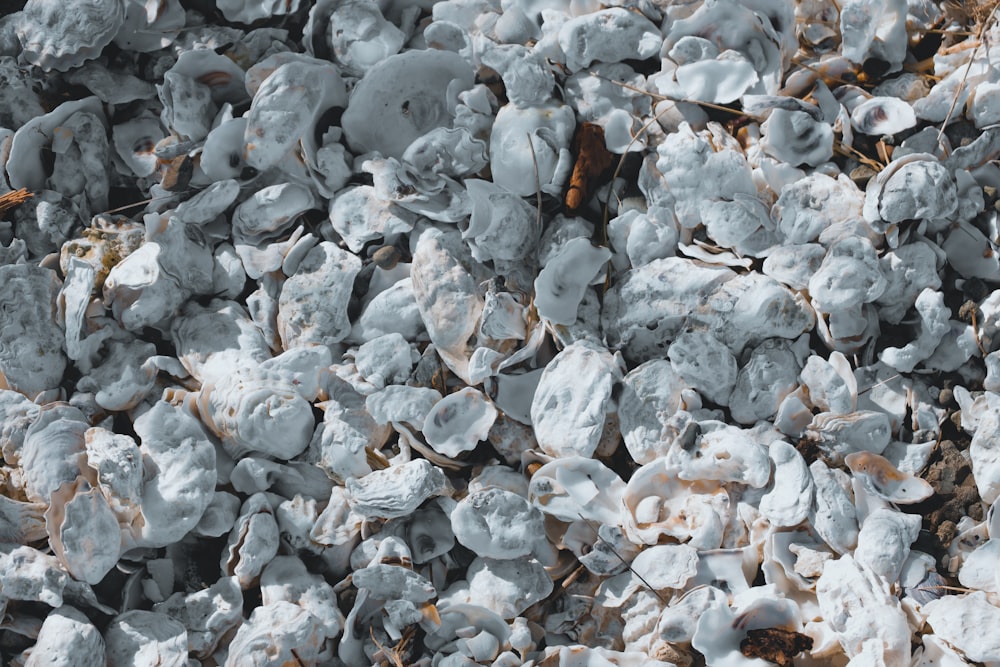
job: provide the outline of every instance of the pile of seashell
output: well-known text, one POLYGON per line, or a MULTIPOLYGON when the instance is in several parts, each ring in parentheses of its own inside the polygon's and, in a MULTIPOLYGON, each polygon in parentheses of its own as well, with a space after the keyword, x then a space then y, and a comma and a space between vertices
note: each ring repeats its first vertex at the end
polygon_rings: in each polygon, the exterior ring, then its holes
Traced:
POLYGON ((200 0, 30 0, 0 22, 0 662, 12 665, 319 665, 720 667, 1000 665, 1000 64, 1000 24, 995 3, 918 0, 695 0, 691 2, 564 0, 200 0))

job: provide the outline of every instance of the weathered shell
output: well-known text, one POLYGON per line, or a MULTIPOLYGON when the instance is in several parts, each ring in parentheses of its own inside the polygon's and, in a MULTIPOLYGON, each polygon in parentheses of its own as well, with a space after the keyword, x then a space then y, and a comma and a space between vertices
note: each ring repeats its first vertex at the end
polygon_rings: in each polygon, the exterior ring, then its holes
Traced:
POLYGON ((236 577, 222 577, 210 587, 189 594, 175 593, 168 600, 153 605, 153 610, 179 621, 187 630, 187 649, 198 656, 206 656, 213 652, 224 634, 235 628, 242 622, 243 598, 236 577))
POLYGON ((245 147, 245 158, 248 164, 260 171, 278 164, 304 136, 311 133, 321 113, 332 107, 347 107, 346 87, 335 66, 326 62, 296 55, 295 59, 280 65, 267 77, 255 92, 247 120, 244 137, 245 147))
POLYGON ((910 546, 917 538, 920 531, 921 521, 920 515, 904 513, 889 509, 877 509, 865 518, 860 531, 854 557, 859 565, 882 577, 885 581, 891 583, 897 581, 905 561, 910 552, 910 546))
POLYGON ((560 46, 565 54, 567 67, 574 72, 586 68, 595 60, 606 63, 612 63, 630 59, 645 59, 659 52, 662 41, 661 33, 654 24, 640 14, 627 11, 619 6, 582 15, 565 22, 559 29, 558 37, 560 46))
POLYGON ((532 402, 531 417, 537 439, 542 450, 553 456, 581 455, 588 458, 596 451, 610 405, 612 387, 620 377, 621 371, 618 363, 606 349, 595 343, 584 340, 565 347, 544 369, 532 402))
POLYGON ((37 639, 33 647, 26 653, 27 659, 22 663, 27 667, 41 667, 45 665, 64 667, 71 665, 82 667, 101 667, 107 664, 105 656, 105 642, 100 633, 83 613, 74 607, 66 605, 54 610, 46 616, 39 630, 37 639))
POLYGON ((613 471, 597 460, 576 456, 555 459, 536 470, 529 483, 528 497, 532 504, 543 512, 572 523, 581 518, 595 521, 599 524, 613 525, 618 521, 621 497, 625 490, 625 482, 613 471))
POLYGON ((378 388, 383 388, 387 385, 402 383, 410 376, 416 354, 404 336, 397 332, 391 332, 371 339, 360 346, 355 354, 355 364, 361 376, 378 388))
POLYGON ((924 153, 914 153, 893 161, 867 185, 863 212, 864 218, 878 231, 883 231, 888 224, 897 224, 909 219, 922 218, 948 218, 954 214, 958 206, 957 187, 947 168, 932 155, 924 153))
POLYGON ((768 458, 768 450, 753 440, 747 433, 736 427, 715 420, 705 420, 699 423, 692 437, 675 437, 664 459, 667 466, 675 471, 679 478, 685 480, 712 480, 745 484, 753 488, 760 488, 766 485, 771 473, 771 464, 768 458))
POLYGON ((349 334, 351 327, 347 313, 347 307, 354 279, 362 267, 357 257, 329 242, 321 242, 304 257, 293 274, 283 284, 278 301, 278 330, 285 348, 316 344, 331 346, 342 340, 349 334))
POLYGON ((460 543, 483 557, 499 559, 509 559, 527 556, 536 551, 539 540, 544 540, 544 527, 542 514, 524 498, 504 489, 493 487, 471 494, 459 502, 451 514, 452 529, 456 538, 460 543))
POLYGON ((697 573, 698 551, 685 543, 678 545, 662 545, 652 546, 639 553, 631 564, 631 569, 653 588, 659 590, 684 588, 687 581, 697 573))
POLYGON ((856 545, 859 530, 856 510, 849 494, 849 479, 843 471, 829 468, 820 460, 816 460, 809 466, 815 486, 815 505, 810 514, 810 522, 818 534, 837 552, 842 554, 853 550, 856 545))
POLYGON ((82 471, 81 467, 84 463, 85 441, 84 435, 88 427, 85 415, 77 408, 64 403, 50 403, 44 407, 27 429, 19 455, 25 493, 30 501, 49 503, 52 495, 65 483, 72 483, 82 471))
POLYGON ((158 471, 156 475, 145 481, 142 492, 141 510, 144 521, 133 529, 137 546, 162 547, 177 541, 197 524, 213 497, 216 481, 215 448, 197 419, 183 409, 161 401, 134 421, 134 428, 140 439, 144 465, 158 471))
POLYGON ((1000 639, 992 630, 1000 620, 1000 609, 989 602, 986 593, 979 590, 970 594, 961 596, 949 595, 925 604, 923 609, 927 616, 927 622, 933 630, 935 635, 960 651, 970 660, 988 662, 1000 660, 1000 639))
POLYGON ((677 477, 675 472, 668 468, 661 458, 639 468, 629 481, 623 496, 625 532, 634 543, 653 545, 659 543, 661 537, 668 536, 683 540, 700 549, 712 549, 721 545, 723 528, 730 512, 728 495, 717 481, 684 481, 677 477))
POLYGON ((560 191, 564 180, 568 175, 570 156, 569 149, 575 125, 575 115, 570 107, 553 103, 522 108, 508 103, 498 111, 490 135, 490 161, 494 182, 514 194, 522 197, 532 195, 540 188, 543 192, 560 191))
POLYGON ((428 498, 445 493, 448 483, 443 471, 425 459, 417 459, 382 470, 377 470, 359 479, 348 479, 346 483, 349 502, 352 510, 365 517, 372 518, 394 518, 408 516, 428 498))
POLYGON ((822 413, 815 415, 812 422, 806 431, 827 454, 835 464, 840 464, 848 454, 864 451, 879 454, 889 445, 892 433, 888 416, 883 412, 861 410, 847 414, 841 415, 829 413, 822 413))
POLYGON ((274 662, 278 664, 320 664, 332 659, 332 651, 328 644, 328 638, 323 621, 298 605, 283 600, 255 608, 248 620, 241 625, 230 643, 225 667, 236 667, 274 662))
POLYGON ((505 619, 510 620, 520 615, 530 606, 547 598, 552 592, 554 586, 552 580, 544 568, 537 560, 524 558, 499 560, 490 558, 478 557, 469 564, 466 576, 469 588, 468 592, 469 604, 480 606, 495 613, 505 619))
POLYGON ((0 281, 5 287, 0 299, 0 384, 5 388, 13 389, 33 398, 40 392, 56 387, 60 382, 67 362, 64 350, 65 337, 61 324, 56 318, 56 299, 60 284, 54 271, 29 264, 0 266, 0 281))
POLYGON ((277 554, 279 546, 279 529, 266 496, 262 493, 256 493, 245 501, 235 524, 229 535, 226 548, 222 551, 221 570, 226 576, 236 576, 241 588, 245 590, 259 577, 263 569, 277 554))
POLYGON ((603 247, 594 247, 586 238, 573 238, 566 242, 554 255, 550 256, 534 281, 535 297, 534 302, 540 316, 555 324, 571 325, 577 320, 577 311, 587 288, 600 273, 602 268, 611 256, 611 252, 603 247))
POLYGON ((233 369, 252 366, 271 358, 270 350, 259 330, 255 326, 244 308, 234 301, 214 299, 205 307, 193 301, 186 304, 177 318, 171 323, 170 332, 177 358, 193 376, 205 383, 216 381, 229 374, 233 369))
POLYGON ((797 377, 801 363, 795 349, 788 341, 781 339, 769 339, 754 348, 746 365, 739 371, 734 388, 730 396, 729 405, 733 418, 741 424, 754 424, 760 419, 768 419, 774 415, 782 399, 797 387, 797 377))
POLYGON ((661 359, 656 359, 639 365, 623 378, 618 412, 619 426, 627 449, 636 463, 645 464, 666 453, 674 439, 682 437, 683 419, 674 417, 677 412, 685 407, 684 391, 688 389, 684 380, 672 365, 661 359))
POLYGON ((118 519, 100 490, 92 488, 83 478, 77 478, 77 482, 64 484, 52 494, 49 508, 45 515, 49 541, 54 553, 74 578, 93 584, 99 583, 118 562, 122 549, 122 537, 118 519))
POLYGON ((667 352, 672 368, 688 384, 709 400, 719 405, 728 405, 729 399, 737 379, 737 362, 731 351, 717 338, 711 334, 688 332, 680 335, 670 345, 667 352))
POLYGON ((164 614, 151 611, 132 610, 121 614, 112 619, 105 634, 107 656, 109 665, 123 665, 154 664, 173 667, 181 667, 187 663, 188 648, 187 631, 181 623, 164 614))
POLYGON ((803 458, 793 446, 781 440, 776 440, 768 445, 768 455, 774 463, 773 487, 761 498, 759 507, 761 512, 774 526, 795 526, 807 518, 813 504, 814 485, 812 475, 803 458))
POLYGON ((24 59, 46 71, 54 70, 64 71, 77 67, 87 60, 97 57, 105 46, 112 41, 124 21, 124 8, 121 0, 86 0, 67 6, 55 5, 45 0, 29 0, 17 28, 17 35, 21 42, 24 59))
POLYGON ((851 123, 854 128, 861 133, 875 136, 893 135, 913 127, 917 124, 916 116, 911 105, 901 99, 894 97, 874 97, 854 107, 851 113, 851 123))
POLYGON ((282 600, 297 604, 305 609, 324 622, 327 637, 334 638, 343 630, 344 618, 337 606, 336 595, 332 587, 319 575, 310 573, 301 559, 295 556, 277 556, 265 568, 261 577, 261 589, 262 601, 265 606, 282 600))
POLYGON ((833 130, 831 126, 815 119, 809 114, 803 111, 792 111, 776 108, 762 125, 761 130, 764 136, 762 146, 768 154, 782 161, 797 166, 801 165, 816 166, 833 157, 833 130))
POLYGON ((451 125, 451 105, 448 96, 472 87, 474 77, 472 67, 456 53, 436 50, 414 50, 390 56, 369 69, 353 91, 342 120, 346 141, 357 154, 378 150, 383 156, 399 158, 414 139, 434 128, 451 125))
POLYGON ((886 583, 862 566, 849 555, 845 555, 838 559, 828 561, 816 585, 816 595, 824 619, 836 632, 841 645, 848 656, 853 657, 861 652, 866 641, 874 637, 881 641, 878 653, 888 663, 908 660, 910 631, 905 616, 897 598, 890 594, 886 583))
POLYGON ((450 457, 457 457, 462 453, 474 449, 479 442, 486 439, 498 413, 495 406, 479 391, 468 386, 443 398, 428 413, 423 425, 423 432, 426 440, 436 451, 450 457))

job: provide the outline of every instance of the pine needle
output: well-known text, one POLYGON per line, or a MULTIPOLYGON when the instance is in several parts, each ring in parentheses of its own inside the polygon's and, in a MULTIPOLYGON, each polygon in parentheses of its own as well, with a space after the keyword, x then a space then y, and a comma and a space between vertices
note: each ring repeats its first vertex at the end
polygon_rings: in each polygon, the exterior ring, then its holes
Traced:
POLYGON ((4 214, 11 209, 23 203, 35 195, 24 188, 20 189, 5 193, 0 196, 0 215, 4 214))

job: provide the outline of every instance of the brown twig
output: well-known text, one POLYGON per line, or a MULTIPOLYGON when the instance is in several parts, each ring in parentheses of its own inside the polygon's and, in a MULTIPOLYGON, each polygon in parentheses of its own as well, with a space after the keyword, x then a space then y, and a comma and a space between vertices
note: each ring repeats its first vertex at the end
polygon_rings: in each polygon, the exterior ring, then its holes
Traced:
POLYGON ((25 188, 8 192, 0 196, 0 215, 4 214, 11 209, 23 203, 34 196, 34 195, 25 188))

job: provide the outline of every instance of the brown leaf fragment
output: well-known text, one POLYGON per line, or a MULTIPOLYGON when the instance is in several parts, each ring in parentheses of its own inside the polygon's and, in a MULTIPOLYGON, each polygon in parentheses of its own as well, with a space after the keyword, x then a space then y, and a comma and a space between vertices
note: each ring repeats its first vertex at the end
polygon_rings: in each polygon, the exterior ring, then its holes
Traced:
POLYGON ((813 644, 812 638, 800 633, 777 628, 748 630, 747 636, 740 644, 741 653, 748 658, 759 658, 776 664, 780 667, 788 667, 794 664, 792 659, 800 652, 811 649, 813 644))
POLYGON ((568 210, 574 211, 584 204, 590 197, 593 189, 601 175, 615 163, 615 155, 607 150, 602 126, 594 123, 582 123, 578 128, 573 141, 572 151, 575 157, 574 167, 570 180, 570 184, 565 196, 565 205, 568 210))

